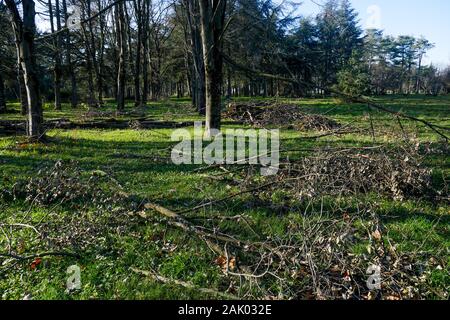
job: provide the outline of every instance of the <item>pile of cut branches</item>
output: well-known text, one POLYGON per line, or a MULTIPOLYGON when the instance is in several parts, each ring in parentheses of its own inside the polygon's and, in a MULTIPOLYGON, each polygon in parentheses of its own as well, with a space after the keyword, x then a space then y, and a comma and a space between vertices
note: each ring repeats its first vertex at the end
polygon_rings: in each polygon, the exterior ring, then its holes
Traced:
POLYGON ((276 126, 281 128, 288 127, 301 131, 315 130, 316 131, 327 131, 341 128, 340 124, 333 120, 324 116, 315 114, 310 114, 300 111, 299 106, 292 104, 285 104, 273 102, 258 102, 246 103, 241 102, 237 103, 230 103, 224 115, 227 118, 260 128, 264 128, 272 126, 276 126))
POLYGON ((437 196, 438 192, 432 189, 432 171, 422 164, 422 158, 417 147, 405 145, 398 148, 381 147, 375 148, 344 149, 331 151, 319 150, 312 156, 293 162, 286 163, 283 167, 280 174, 275 177, 285 188, 300 198, 306 197, 311 198, 324 195, 341 195, 374 193, 391 197, 397 200, 413 197, 430 197, 437 196))
MULTIPOLYGON (((218 256, 215 262, 229 283, 226 288, 218 288, 217 295, 225 294, 244 299, 384 299, 388 300, 417 299, 437 295, 444 299, 448 295, 443 291, 432 290, 427 282, 430 275, 429 269, 441 269, 445 261, 434 258, 419 249, 410 253, 397 253, 397 244, 385 236, 387 231, 376 214, 378 208, 370 203, 358 203, 357 207, 343 203, 337 203, 333 206, 325 206, 320 201, 310 200, 303 213, 299 215, 294 214, 290 215, 290 222, 282 235, 270 232, 261 236, 260 240, 252 241, 227 233, 214 222, 214 230, 206 224, 198 225, 172 211, 161 206, 149 203, 144 207, 158 212, 167 219, 167 223, 203 240, 218 256), (354 248, 365 243, 364 254, 353 254, 354 248), (377 278, 371 278, 371 270, 377 270, 377 278)), ((158 272, 153 270, 151 274, 139 271, 143 274, 159 280, 158 272)), ((177 279, 169 279, 164 278, 162 282, 180 283, 177 279)), ((233 223, 250 222, 245 219, 237 219, 233 223)), ((142 214, 142 218, 149 219, 152 215, 142 214)))
MULTIPOLYGON (((138 206, 129 200, 119 183, 102 170, 85 171, 80 168, 77 162, 72 161, 68 162, 58 161, 51 166, 43 165, 38 172, 28 179, 20 180, 15 183, 11 189, 0 190, 0 203, 14 201, 24 201, 29 207, 28 213, 23 216, 12 216, 8 223, 13 225, 17 224, 29 226, 36 231, 31 239, 26 242, 33 243, 34 251, 65 250, 80 252, 89 247, 98 246, 105 242, 110 233, 122 232, 129 224, 130 218, 128 213, 138 206), (46 217, 37 224, 31 213, 39 208, 46 208, 46 217)), ((24 234, 18 229, 8 237, 18 239, 15 243, 21 243, 24 234)), ((19 255, 21 249, 11 246, 8 252, 13 255, 19 255)))

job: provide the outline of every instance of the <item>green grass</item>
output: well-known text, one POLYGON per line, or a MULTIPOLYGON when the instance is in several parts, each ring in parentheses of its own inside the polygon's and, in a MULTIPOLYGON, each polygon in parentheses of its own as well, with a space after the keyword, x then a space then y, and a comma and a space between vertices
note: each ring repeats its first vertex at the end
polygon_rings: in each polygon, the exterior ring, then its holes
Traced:
MULTIPOLYGON (((13 271, 0 268, 0 299, 20 299, 29 293, 35 299, 203 299, 216 297, 174 285, 162 284, 129 271, 131 267, 147 270, 155 270, 167 277, 191 282, 201 287, 215 288, 222 291, 227 288, 229 281, 214 262, 217 256, 200 240, 165 224, 157 217, 151 217, 152 221, 144 223, 130 219, 125 232, 110 233, 96 245, 88 246, 80 259, 65 257, 46 257, 35 270, 30 270, 30 261, 20 262, 13 271), (81 266, 82 290, 69 294, 65 292, 66 268, 74 264, 81 266)), ((176 166, 166 161, 174 144, 170 139, 171 129, 147 130, 49 130, 50 141, 45 144, 25 144, 23 137, 0 137, 0 190, 11 190, 16 182, 35 176, 40 168, 53 165, 58 160, 68 161, 74 160, 85 173, 100 170, 117 180, 126 192, 176 210, 194 206, 207 199, 219 199, 239 189, 234 185, 205 178, 204 172, 195 171, 199 166, 176 166)), ((433 263, 427 268, 427 282, 435 293, 430 297, 439 298, 450 290, 450 261, 448 253, 450 246, 450 206, 446 203, 432 203, 422 200, 395 201, 379 196, 375 196, 380 216, 387 230, 387 238, 397 244, 397 252, 410 252, 418 248, 429 253, 429 258, 446 262, 437 269, 433 263)), ((216 214, 226 215, 245 214, 251 218, 257 234, 283 236, 292 221, 303 219, 301 207, 293 207, 287 212, 278 210, 276 205, 284 202, 281 192, 269 196, 274 207, 256 205, 250 195, 244 195, 197 214, 203 215, 216 214)), ((370 114, 375 124, 377 134, 374 141, 370 134, 350 134, 326 137, 316 140, 304 139, 315 132, 304 133, 291 130, 281 130, 281 146, 285 151, 321 147, 359 146, 386 143, 393 145, 399 142, 399 124, 388 115, 372 110, 370 114)), ((401 97, 377 98, 391 108, 443 126, 450 126, 450 97, 401 97)), ((282 99, 297 104, 305 111, 324 114, 340 122, 369 128, 368 106, 341 103, 335 99, 282 99)), ((33 206, 21 199, 0 202, 0 223, 13 223, 30 216, 30 223, 35 225, 53 221, 60 223, 63 216, 71 218, 79 213, 63 207, 33 206)), ((189 101, 173 99, 149 105, 146 115, 155 119, 184 121, 203 120, 187 105, 189 101)), ((22 255, 45 251, 45 238, 38 239, 30 228, 15 230, 11 245, 16 250, 20 245, 22 255)), ((450 156, 446 152, 426 158, 426 165, 433 168, 439 184, 450 178, 450 156)), ((439 142, 439 138, 427 128, 405 119, 402 123, 409 134, 419 141, 439 142)), ((44 115, 46 119, 66 118, 78 121, 87 109, 71 110, 66 104, 61 112, 46 104, 44 115)), ((255 240, 254 231, 245 225, 222 222, 219 227, 231 234, 255 240)), ((364 228, 355 224, 355 234, 361 233, 361 241, 354 245, 352 252, 357 255, 367 254, 367 239, 363 238, 364 228)), ((7 251, 8 239, 0 231, 0 253, 7 251)), ((0 119, 23 119, 19 112, 0 115, 0 119)), ((297 158, 307 154, 299 152, 284 152, 283 157, 297 158)), ((101 110, 115 112, 112 100, 101 110)), ((369 199, 348 198, 344 201, 365 203, 369 199)), ((12 103, 7 106, 18 111, 19 105, 12 103)), ((95 217, 95 207, 91 213, 95 217)))

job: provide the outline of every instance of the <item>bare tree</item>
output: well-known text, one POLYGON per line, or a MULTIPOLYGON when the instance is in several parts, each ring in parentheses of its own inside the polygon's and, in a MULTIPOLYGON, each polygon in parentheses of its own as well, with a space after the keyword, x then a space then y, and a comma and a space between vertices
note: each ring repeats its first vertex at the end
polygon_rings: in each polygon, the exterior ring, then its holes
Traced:
POLYGON ((23 20, 20 15, 15 0, 5 0, 7 6, 10 13, 12 25, 16 41, 18 55, 24 74, 24 80, 27 93, 28 106, 27 119, 27 134, 30 138, 39 139, 43 137, 43 118, 42 105, 39 87, 39 79, 36 72, 36 65, 34 47, 34 40, 36 28, 35 21, 35 4, 33 0, 22 0, 23 20))

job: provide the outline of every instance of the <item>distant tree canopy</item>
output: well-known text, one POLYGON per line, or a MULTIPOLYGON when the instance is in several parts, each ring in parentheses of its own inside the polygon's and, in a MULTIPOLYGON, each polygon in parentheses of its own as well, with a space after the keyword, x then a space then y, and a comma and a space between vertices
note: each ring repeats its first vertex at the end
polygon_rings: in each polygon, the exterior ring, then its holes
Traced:
MULTIPOLYGON (((351 94, 437 94, 449 90, 449 71, 441 71, 431 65, 424 65, 424 55, 434 46, 427 39, 408 36, 391 37, 378 30, 363 31, 359 24, 358 16, 348 0, 328 0, 315 17, 296 16, 302 5, 284 4, 268 0, 48 0, 36 2, 36 10, 40 17, 33 46, 41 96, 48 101, 53 101, 56 109, 61 109, 61 101, 68 101, 74 109, 82 102, 90 106, 102 106, 105 97, 116 98, 119 110, 123 109, 125 99, 134 100, 135 106, 143 106, 148 101, 175 95, 179 97, 189 96, 200 113, 207 115, 213 126, 220 126, 220 96, 290 96, 294 97, 327 95, 332 87, 351 94)), ((18 45, 11 28, 11 11, 2 3, 0 7, 0 71, 0 110, 6 109, 1 97, 21 99, 25 114, 27 102, 22 66, 18 62, 18 45)), ((11 5, 24 6, 8 1, 11 5)))

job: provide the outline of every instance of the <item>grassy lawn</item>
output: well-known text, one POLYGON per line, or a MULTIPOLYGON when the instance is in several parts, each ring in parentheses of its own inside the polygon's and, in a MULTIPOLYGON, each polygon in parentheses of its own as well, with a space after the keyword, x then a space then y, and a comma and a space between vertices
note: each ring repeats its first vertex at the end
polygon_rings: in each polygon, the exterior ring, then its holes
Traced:
MULTIPOLYGON (((297 277, 283 281, 272 277, 263 282, 264 290, 247 286, 239 286, 239 278, 225 275, 217 261, 217 255, 199 238, 167 224, 158 214, 149 212, 146 220, 116 213, 129 210, 122 201, 84 203, 78 199, 65 203, 37 204, 22 197, 12 195, 17 186, 33 177, 40 177, 40 170, 51 168, 60 160, 82 178, 97 177, 98 185, 113 193, 120 190, 142 201, 147 200, 177 211, 195 206, 206 201, 220 199, 242 188, 232 180, 241 178, 248 167, 230 168, 226 175, 220 168, 197 170, 205 165, 177 166, 170 162, 171 147, 176 143, 170 141, 171 129, 134 130, 130 128, 123 130, 48 130, 49 142, 45 144, 27 144, 23 137, 0 137, 0 191, 4 194, 0 199, 0 253, 11 251, 23 256, 61 249, 78 253, 80 257, 46 256, 35 267, 30 260, 0 258, 0 299, 20 299, 27 295, 37 299, 194 299, 218 298, 213 294, 207 294, 174 284, 165 284, 132 272, 131 268, 154 271, 168 278, 186 281, 200 287, 230 292, 241 297, 282 298, 287 297, 306 298, 302 288, 304 279, 297 277), (81 267, 82 289, 71 293, 66 292, 66 269, 75 263, 81 267), (18 225, 18 223, 35 226, 36 230, 18 225)), ((370 205, 383 227, 383 242, 399 256, 407 256, 413 266, 422 265, 422 270, 417 275, 418 288, 400 288, 402 296, 408 298, 408 290, 419 290, 423 297, 448 300, 450 291, 450 206, 448 201, 431 201, 424 198, 410 198, 400 201, 378 194, 349 195, 336 198, 325 196, 314 201, 311 205, 322 207, 320 217, 316 216, 307 202, 285 203, 282 194, 268 193, 257 199, 251 194, 244 194, 196 212, 189 212, 184 216, 189 220, 243 239, 258 241, 262 238, 283 239, 292 228, 344 215, 356 216, 351 221, 351 240, 341 253, 366 261, 376 259, 377 251, 366 231, 374 217, 359 213, 359 208, 370 205), (234 216, 238 214, 247 217, 249 223, 234 223, 226 219, 208 220, 209 216, 234 216)), ((331 99, 282 100, 297 105, 306 112, 323 114, 339 122, 365 131, 313 139, 306 138, 319 133, 282 129, 281 136, 282 159, 299 159, 312 153, 288 150, 384 145, 395 146, 405 138, 424 143, 430 142, 442 152, 432 152, 424 158, 424 165, 433 170, 435 188, 441 188, 450 178, 450 159, 448 151, 430 129, 411 121, 401 120, 404 135, 396 118, 361 105, 349 104, 331 99), (373 122, 375 135, 370 134, 370 118, 373 122)), ((450 127, 450 97, 402 97, 377 98, 385 106, 443 126, 450 127)), ((174 99, 148 105, 144 115, 153 119, 185 121, 203 120, 188 106, 190 101, 174 99)), ((46 120, 63 118, 79 120, 85 116, 87 109, 71 110, 67 105, 59 113, 47 105, 44 113, 46 120)), ((19 112, 0 115, 1 120, 22 118, 19 112)), ((365 270, 352 270, 352 277, 365 277, 365 270)), ((109 101, 102 111, 114 111, 113 101, 109 101)), ((18 104, 9 104, 8 108, 18 110, 18 104)), ((133 116, 122 115, 115 118, 132 119, 133 116)), ((133 110, 130 102, 126 110, 133 110)), ((97 116, 108 118, 112 115, 97 116)))

